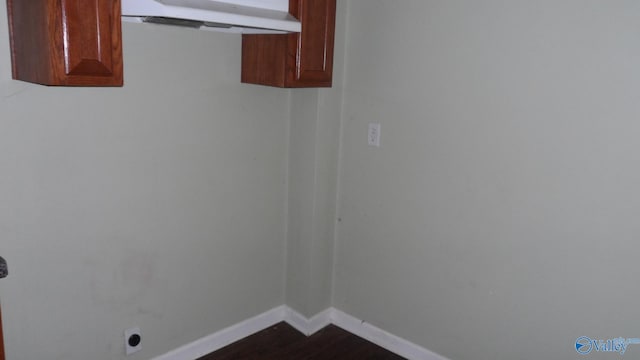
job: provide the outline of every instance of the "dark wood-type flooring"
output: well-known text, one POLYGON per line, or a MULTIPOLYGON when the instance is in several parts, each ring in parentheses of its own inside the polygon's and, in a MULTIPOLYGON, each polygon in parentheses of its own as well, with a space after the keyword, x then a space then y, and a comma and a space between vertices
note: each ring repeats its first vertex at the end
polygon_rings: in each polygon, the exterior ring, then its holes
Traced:
POLYGON ((201 358, 199 360, 317 360, 402 360, 403 358, 346 331, 338 327, 330 325, 308 338, 284 322, 273 326, 201 358))

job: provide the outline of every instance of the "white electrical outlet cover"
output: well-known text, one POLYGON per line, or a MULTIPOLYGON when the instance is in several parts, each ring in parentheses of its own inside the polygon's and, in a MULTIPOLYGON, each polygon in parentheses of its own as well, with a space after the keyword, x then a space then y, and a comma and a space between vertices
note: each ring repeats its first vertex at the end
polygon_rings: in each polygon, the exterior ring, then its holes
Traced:
POLYGON ((137 352, 141 350, 141 340, 142 340, 140 328, 136 327, 137 328, 132 328, 125 330, 124 334, 125 342, 125 349, 126 355, 130 355, 137 352), (137 345, 135 342, 137 334, 137 345))
POLYGON ((379 123, 369 123, 368 132, 368 144, 369 146, 380 147, 380 135, 381 127, 379 123))

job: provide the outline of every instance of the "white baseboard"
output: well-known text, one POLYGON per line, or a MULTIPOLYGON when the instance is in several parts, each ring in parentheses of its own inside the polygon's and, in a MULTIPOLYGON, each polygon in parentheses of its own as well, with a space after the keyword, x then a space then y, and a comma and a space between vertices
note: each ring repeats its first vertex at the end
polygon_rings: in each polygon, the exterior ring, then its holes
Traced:
POLYGON ((392 334, 354 317, 339 310, 332 308, 331 323, 351 333, 367 340, 379 346, 396 354, 411 360, 449 360, 444 357, 429 350, 392 334))
POLYGON ((314 316, 310 319, 308 319, 294 310, 286 306, 284 322, 285 321, 294 328, 307 336, 310 336, 332 323, 332 315, 333 309, 330 308, 314 316))
POLYGON ((333 324, 394 353, 411 360, 449 360, 444 357, 385 331, 334 308, 330 308, 316 315, 309 319, 287 306, 281 306, 200 339, 161 356, 157 357, 151 360, 194 360, 230 344, 278 323, 284 321, 305 335, 310 336, 328 325, 333 324))
POLYGON ((288 308, 285 306, 280 306, 264 313, 236 324, 205 337, 183 346, 177 349, 151 360, 194 360, 260 331, 271 326, 283 321, 285 317, 285 313, 288 308))

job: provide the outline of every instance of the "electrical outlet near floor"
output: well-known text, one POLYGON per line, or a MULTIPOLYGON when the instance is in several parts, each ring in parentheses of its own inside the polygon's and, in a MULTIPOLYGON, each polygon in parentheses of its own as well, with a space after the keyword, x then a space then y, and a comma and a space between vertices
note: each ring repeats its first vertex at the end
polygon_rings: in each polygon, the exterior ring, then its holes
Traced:
POLYGON ((130 355, 135 353, 141 350, 141 340, 142 340, 140 328, 136 327, 125 330, 124 334, 125 336, 125 349, 126 355, 130 355))

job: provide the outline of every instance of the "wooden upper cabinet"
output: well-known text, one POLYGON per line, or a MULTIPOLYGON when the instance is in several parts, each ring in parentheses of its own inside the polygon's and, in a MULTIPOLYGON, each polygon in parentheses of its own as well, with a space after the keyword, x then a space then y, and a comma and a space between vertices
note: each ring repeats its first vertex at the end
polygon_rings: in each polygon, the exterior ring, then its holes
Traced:
POLYGON ((302 32, 298 34, 258 35, 243 35, 242 56, 242 82, 247 83, 289 88, 306 87, 331 87, 332 83, 336 6, 336 0, 290 0, 288 11, 302 22, 302 32))
POLYGON ((7 0, 10 32, 13 78, 19 80, 48 85, 79 86, 123 86, 123 73, 121 23, 121 0, 7 0))

